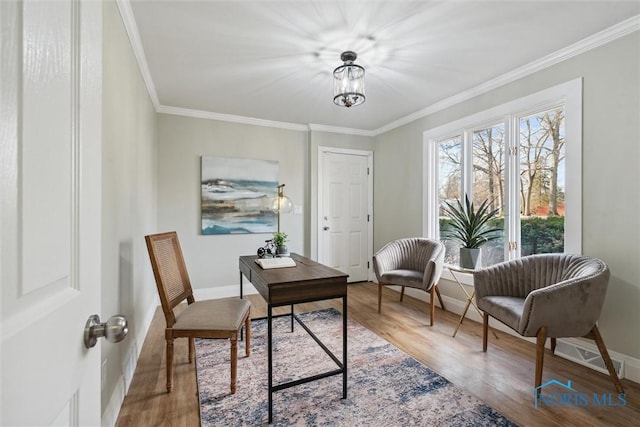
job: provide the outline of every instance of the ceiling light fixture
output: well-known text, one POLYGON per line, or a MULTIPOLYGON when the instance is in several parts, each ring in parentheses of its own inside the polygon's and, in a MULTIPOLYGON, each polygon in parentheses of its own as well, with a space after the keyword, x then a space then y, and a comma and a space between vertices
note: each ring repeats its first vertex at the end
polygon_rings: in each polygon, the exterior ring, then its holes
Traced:
POLYGON ((347 107, 355 106, 361 104, 365 101, 365 90, 364 83, 365 69, 361 66, 352 63, 357 59, 357 54, 352 51, 346 51, 341 54, 341 60, 345 63, 333 70, 334 84, 334 96, 333 100, 336 105, 347 107))

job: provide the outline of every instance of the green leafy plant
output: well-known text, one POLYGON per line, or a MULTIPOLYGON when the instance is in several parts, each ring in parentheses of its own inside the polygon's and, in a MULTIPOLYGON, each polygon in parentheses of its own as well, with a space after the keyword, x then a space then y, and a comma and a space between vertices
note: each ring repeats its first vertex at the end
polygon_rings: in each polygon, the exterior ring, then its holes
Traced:
POLYGON ((283 246, 287 240, 287 234, 283 232, 275 232, 273 236, 272 240, 275 245, 278 246, 283 246))
POLYGON ((489 241, 499 238, 501 229, 493 226, 488 222, 497 215, 499 209, 490 210, 488 200, 483 201, 476 210, 473 204, 466 194, 464 206, 460 200, 457 200, 455 205, 445 201, 444 212, 452 218, 449 224, 449 228, 443 231, 443 237, 447 239, 459 241, 463 247, 472 249, 478 248, 489 241))

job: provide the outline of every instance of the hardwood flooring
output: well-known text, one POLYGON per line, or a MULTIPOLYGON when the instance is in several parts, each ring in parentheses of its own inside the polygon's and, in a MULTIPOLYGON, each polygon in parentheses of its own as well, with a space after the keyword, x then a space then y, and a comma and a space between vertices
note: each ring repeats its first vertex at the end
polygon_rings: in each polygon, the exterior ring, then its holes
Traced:
MULTIPOLYGON (((363 325, 522 426, 640 426, 640 385, 624 379, 627 406, 595 406, 590 403, 592 394, 612 393, 614 403, 618 401, 613 384, 608 376, 546 352, 544 366, 543 383, 553 378, 563 382, 571 380, 573 388, 589 395, 589 406, 542 406, 535 409, 532 390, 534 378, 535 345, 497 330, 498 340, 490 333, 488 352, 482 353, 482 325, 466 318, 455 338, 451 336, 459 318, 457 314, 436 309, 435 326, 429 327, 428 303, 406 296, 404 302, 400 303, 398 293, 384 288, 382 314, 377 314, 377 285, 370 283, 348 285, 348 316, 363 325)), ((117 422, 117 427, 140 426, 199 426, 199 412, 194 365, 187 362, 187 340, 177 340, 175 347, 174 389, 170 395, 166 391, 164 336, 164 319, 160 307, 156 312, 141 352, 130 389, 123 403, 117 422)), ((297 312, 329 307, 340 309, 341 300, 296 305, 297 312)), ((263 317, 266 312, 266 304, 259 295, 250 295, 253 317, 263 317)), ((562 393, 562 388, 548 391, 562 393)))

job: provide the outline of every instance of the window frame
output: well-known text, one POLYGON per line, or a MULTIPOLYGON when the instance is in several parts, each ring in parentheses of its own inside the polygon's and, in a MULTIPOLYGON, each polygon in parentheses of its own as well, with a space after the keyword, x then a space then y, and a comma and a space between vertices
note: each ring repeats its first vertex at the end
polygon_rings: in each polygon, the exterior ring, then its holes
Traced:
POLYGON ((438 146, 439 142, 456 137, 461 136, 463 166, 461 172, 462 187, 461 194, 465 194, 472 186, 472 167, 464 167, 472 163, 472 144, 473 132, 498 124, 504 124, 505 132, 505 231, 505 260, 517 259, 521 256, 520 231, 520 220, 514 221, 510 218, 520 217, 519 176, 519 120, 534 113, 564 105, 565 123, 565 235, 564 252, 581 254, 582 250, 582 78, 578 78, 451 122, 423 132, 423 236, 439 239, 439 217, 438 213, 439 195, 439 165, 438 146), (517 242, 515 248, 507 242, 517 242))

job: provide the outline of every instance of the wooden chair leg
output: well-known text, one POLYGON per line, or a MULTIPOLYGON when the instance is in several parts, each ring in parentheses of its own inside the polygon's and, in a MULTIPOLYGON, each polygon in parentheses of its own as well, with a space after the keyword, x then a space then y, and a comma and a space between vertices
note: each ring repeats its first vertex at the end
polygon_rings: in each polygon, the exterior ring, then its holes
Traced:
POLYGON ((557 338, 552 338, 550 339, 551 345, 551 350, 552 354, 555 354, 556 344, 557 344, 556 339, 557 338))
POLYGON ((248 358, 251 354, 251 317, 250 312, 249 312, 245 321, 245 353, 248 358))
POLYGON ((237 336, 233 336, 230 340, 231 350, 231 384, 230 386, 231 390, 231 394, 235 394, 236 392, 237 365, 237 336))
POLYGON ((446 311, 442 297, 438 287, 436 283, 433 287, 435 290, 440 304, 443 311, 446 311))
POLYGON ((488 333, 489 315, 485 312, 483 312, 483 352, 487 352, 488 338, 488 333))
POLYGON ((537 335, 536 346, 536 354, 535 377, 535 382, 534 387, 539 393, 542 380, 542 373, 543 369, 544 353, 546 338, 546 327, 541 327, 538 331, 537 335))
POLYGON ((380 283, 378 283, 378 313, 382 312, 381 311, 382 290, 383 285, 380 283))
POLYGON ((611 360, 604 342, 602 338, 596 325, 595 324, 590 333, 585 337, 595 340, 597 346, 603 360, 607 368, 611 378, 618 393, 624 393, 624 389, 618 376, 611 360))
POLYGON ((188 357, 189 363, 193 363, 194 359, 195 349, 195 339, 191 337, 189 339, 188 337, 189 345, 189 352, 188 357))
POLYGON ((171 392, 173 384, 172 385, 173 363, 173 348, 174 344, 172 338, 166 338, 166 374, 167 380, 166 384, 167 392, 171 392))
POLYGON ((404 295, 405 291, 405 287, 403 285, 401 288, 400 302, 404 301, 403 300, 404 295))
POLYGON ((433 290, 433 288, 431 293, 430 291, 430 326, 433 326, 434 322, 435 310, 435 296, 433 290))

